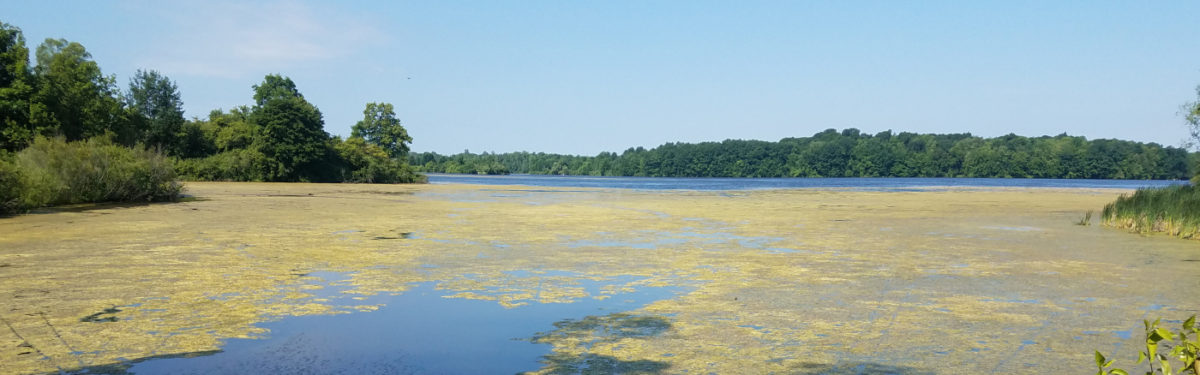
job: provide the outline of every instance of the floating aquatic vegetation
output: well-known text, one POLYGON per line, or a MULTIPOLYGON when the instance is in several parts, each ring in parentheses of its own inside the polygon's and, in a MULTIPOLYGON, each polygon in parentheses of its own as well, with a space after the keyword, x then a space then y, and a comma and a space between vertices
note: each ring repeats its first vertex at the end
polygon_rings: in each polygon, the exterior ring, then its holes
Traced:
POLYGON ((188 194, 205 199, 169 204, 30 215, 0 219, 0 270, 0 316, 10 325, 0 332, 0 373, 39 373, 112 366, 139 359, 220 350, 225 339, 269 336, 262 324, 293 316, 347 313, 384 308, 363 300, 371 296, 406 293, 426 282, 453 298, 474 298, 515 309, 546 303, 619 302, 625 293, 665 287, 671 294, 634 311, 607 311, 585 319, 529 330, 551 349, 542 372, 617 369, 629 372, 848 373, 855 368, 918 374, 951 367, 962 373, 1061 371, 1087 366, 1092 349, 1126 352, 1135 340, 1115 335, 1087 335, 1084 331, 1123 332, 1152 305, 1164 310, 1186 309, 1200 299, 1200 290, 1181 290, 1180 295, 1147 295, 1137 287, 1164 278, 1195 279, 1193 244, 1168 238, 1146 238, 1101 228, 1072 226, 1075 216, 1113 199, 1120 192, 1041 189, 949 189, 915 192, 820 190, 747 191, 730 200, 723 192, 550 189, 556 193, 522 192, 520 197, 491 197, 499 187, 447 185, 408 186, 238 183, 189 183, 188 194), (630 317, 654 317, 670 326, 622 326, 630 317), (347 278, 329 284, 319 276, 326 271, 341 272, 347 278), (591 333, 574 337, 563 332, 591 325, 591 333))

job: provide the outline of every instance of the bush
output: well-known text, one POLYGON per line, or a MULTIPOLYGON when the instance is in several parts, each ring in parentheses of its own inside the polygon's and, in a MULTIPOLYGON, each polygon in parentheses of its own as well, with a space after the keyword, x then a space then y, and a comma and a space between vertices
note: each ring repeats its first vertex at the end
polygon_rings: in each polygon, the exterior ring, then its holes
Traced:
POLYGON ((171 161, 158 152, 139 147, 128 148, 100 138, 69 143, 60 138, 56 139, 39 138, 24 150, 0 162, 0 208, 7 212, 52 205, 113 201, 144 202, 177 199, 182 187, 176 180, 171 161))
POLYGON ((21 175, 20 171, 13 160, 13 156, 4 151, 0 151, 0 213, 5 213, 17 211, 20 207, 21 195, 23 188, 21 184, 21 175))
POLYGON ((184 180, 203 181, 254 181, 258 182, 267 181, 273 181, 283 174, 281 165, 255 149, 237 149, 202 158, 176 160, 176 167, 179 174, 184 180))
POLYGON ((1184 238, 1200 238, 1200 189, 1191 185, 1177 185, 1164 188, 1150 188, 1140 189, 1130 196, 1122 195, 1115 201, 1105 206, 1102 217, 1106 225, 1125 228, 1142 233, 1160 232, 1184 238))
POLYGON ((361 138, 353 137, 343 141, 335 139, 331 142, 341 165, 341 180, 345 182, 366 183, 402 183, 425 182, 424 176, 417 174, 407 163, 391 158, 383 148, 366 142, 361 138))

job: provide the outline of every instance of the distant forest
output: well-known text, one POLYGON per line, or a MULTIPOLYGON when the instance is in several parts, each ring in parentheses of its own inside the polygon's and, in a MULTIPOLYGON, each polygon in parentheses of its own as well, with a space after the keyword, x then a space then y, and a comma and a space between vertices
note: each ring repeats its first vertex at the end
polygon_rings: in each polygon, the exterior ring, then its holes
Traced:
POLYGON ((785 138, 777 142, 750 140, 727 140, 722 142, 668 143, 651 149, 631 148, 621 153, 603 152, 595 156, 581 156, 525 152, 476 154, 468 152, 447 156, 429 152, 409 154, 409 162, 420 171, 436 173, 581 175, 598 176, 699 177, 978 177, 1003 178, 1141 179, 1189 179, 1194 173, 1191 169, 1197 156, 1182 148, 1162 146, 1158 144, 1106 139, 1088 140, 1082 137, 1068 135, 1027 137, 1012 134, 993 138, 983 138, 968 134, 927 134, 882 132, 872 135, 852 128, 840 131, 829 129, 809 137, 785 138))

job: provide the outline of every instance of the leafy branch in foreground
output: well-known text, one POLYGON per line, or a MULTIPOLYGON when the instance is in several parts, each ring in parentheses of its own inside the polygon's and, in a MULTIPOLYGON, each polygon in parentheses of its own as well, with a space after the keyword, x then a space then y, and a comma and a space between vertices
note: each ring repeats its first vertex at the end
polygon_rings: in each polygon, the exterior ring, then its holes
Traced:
MULTIPOLYGON (((1172 332, 1159 326, 1160 320, 1150 321, 1144 320, 1145 351, 1140 351, 1136 364, 1146 363, 1149 370, 1145 374, 1181 375, 1185 374, 1200 375, 1200 362, 1197 362, 1197 355, 1200 350, 1200 328, 1195 324, 1197 316, 1193 315, 1183 323, 1180 332, 1172 332), (1173 370, 1172 359, 1182 364, 1177 373, 1173 370)), ((1129 375, 1126 370, 1118 368, 1110 368, 1115 361, 1107 359, 1100 351, 1095 351, 1095 360, 1098 370, 1097 375, 1129 375)))

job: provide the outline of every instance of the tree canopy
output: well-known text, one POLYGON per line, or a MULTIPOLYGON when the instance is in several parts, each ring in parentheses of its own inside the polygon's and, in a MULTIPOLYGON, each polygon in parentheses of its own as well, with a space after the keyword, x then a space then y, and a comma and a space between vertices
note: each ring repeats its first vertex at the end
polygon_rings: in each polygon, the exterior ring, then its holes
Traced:
POLYGON ((130 81, 127 99, 129 108, 136 114, 135 119, 136 139, 144 144, 162 149, 172 154, 178 154, 180 148, 178 144, 181 138, 179 133, 185 121, 183 114, 183 104, 181 96, 175 83, 165 76, 154 70, 138 70, 130 81))
POLYGON ((48 39, 36 51, 37 63, 34 69, 40 81, 33 99, 35 106, 31 107, 30 120, 34 129, 54 129, 53 134, 62 136, 69 140, 81 140, 111 132, 121 136, 127 135, 122 122, 122 103, 116 98, 117 90, 114 77, 103 75, 98 65, 81 44, 63 39, 48 39))
POLYGON ((749 140, 727 140, 722 142, 668 143, 651 149, 631 148, 621 153, 604 152, 594 156, 579 156, 521 152, 498 154, 473 154, 468 152, 447 156, 431 153, 413 153, 408 159, 421 170, 428 172, 493 174, 500 173, 618 176, 683 177, 971 177, 1133 179, 1185 179, 1191 176, 1189 154, 1185 149, 1149 143, 1104 139, 1091 140, 1066 135, 1034 137, 1025 137, 1012 134, 994 138, 982 138, 967 134, 927 134, 882 132, 872 135, 853 129, 837 130, 829 129, 809 137, 786 138, 776 142, 749 140))
POLYGON ((29 51, 26 46, 24 37, 20 29, 14 26, 0 22, 0 150, 16 151, 28 145, 32 140, 37 131, 29 121, 30 102, 36 83, 29 65, 29 51))
POLYGON ((315 170, 317 163, 324 157, 326 144, 330 137, 324 130, 323 116, 316 107, 304 99, 291 79, 275 75, 268 75, 262 84, 254 86, 255 91, 254 98, 257 104, 252 110, 251 120, 257 124, 260 134, 258 148, 265 156, 277 163, 281 179, 289 181, 314 180, 320 171, 315 170))
POLYGON ((385 150, 391 158, 402 159, 406 157, 409 151, 408 145, 412 140, 396 115, 392 103, 372 103, 367 104, 363 112, 365 118, 353 125, 351 138, 363 138, 367 142, 378 146, 385 150))

